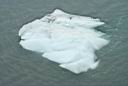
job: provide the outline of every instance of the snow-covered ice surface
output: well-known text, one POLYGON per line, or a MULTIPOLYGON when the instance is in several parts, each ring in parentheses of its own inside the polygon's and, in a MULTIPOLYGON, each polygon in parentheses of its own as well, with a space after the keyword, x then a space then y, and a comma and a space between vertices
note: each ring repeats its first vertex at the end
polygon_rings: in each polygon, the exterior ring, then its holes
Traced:
POLYGON ((21 28, 19 32, 19 36, 21 37, 20 45, 26 49, 42 53, 42 56, 52 61, 59 63, 59 66, 66 69, 71 71, 77 74, 82 72, 86 72, 89 69, 95 69, 98 65, 99 61, 96 61, 96 58, 95 51, 101 49, 101 48, 109 43, 109 41, 103 38, 104 33, 103 33, 94 29, 96 27, 104 24, 104 22, 102 22, 98 19, 96 19, 84 16, 75 15, 64 12, 61 10, 57 9, 52 13, 47 15, 40 19, 37 19, 25 25, 21 28))

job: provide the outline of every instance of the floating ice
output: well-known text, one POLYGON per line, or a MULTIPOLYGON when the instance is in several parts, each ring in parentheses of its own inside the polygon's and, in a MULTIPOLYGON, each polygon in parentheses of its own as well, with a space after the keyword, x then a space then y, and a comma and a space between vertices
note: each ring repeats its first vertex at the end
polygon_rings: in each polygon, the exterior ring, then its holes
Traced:
POLYGON ((44 18, 34 20, 34 21, 27 24, 22 27, 19 32, 19 36, 21 37, 20 45, 21 45, 26 49, 42 53, 42 56, 52 61, 56 62, 60 64, 59 66, 63 68, 67 69, 77 74, 82 72, 86 72, 89 69, 95 69, 98 65, 99 61, 95 61, 96 59, 95 50, 98 50, 104 46, 108 44, 108 40, 107 40, 102 37, 105 34, 96 30, 93 28, 104 24, 104 22, 102 22, 98 19, 94 19, 89 17, 82 16, 69 14, 62 11, 58 9, 57 8, 54 12, 43 17, 44 18))

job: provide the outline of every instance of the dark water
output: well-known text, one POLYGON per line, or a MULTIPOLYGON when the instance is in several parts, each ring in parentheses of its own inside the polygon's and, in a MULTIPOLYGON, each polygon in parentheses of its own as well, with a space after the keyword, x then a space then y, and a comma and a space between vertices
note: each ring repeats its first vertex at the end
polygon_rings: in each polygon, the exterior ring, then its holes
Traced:
POLYGON ((128 30, 128 0, 0 0, 0 86, 128 86, 128 30), (97 29, 102 31, 109 35, 109 39, 111 40, 110 44, 99 51, 97 53, 98 56, 101 61, 97 69, 95 70, 89 70, 88 72, 77 75, 74 74, 68 71, 57 66, 57 64, 46 59, 41 57, 42 56, 38 54, 24 49, 18 44, 19 40, 18 33, 19 28, 24 24, 33 20, 37 18, 40 18, 49 12, 52 12, 54 8, 59 8, 69 12, 81 15, 86 15, 88 16, 101 18, 101 20, 106 22, 107 23, 103 26, 98 28, 97 29))

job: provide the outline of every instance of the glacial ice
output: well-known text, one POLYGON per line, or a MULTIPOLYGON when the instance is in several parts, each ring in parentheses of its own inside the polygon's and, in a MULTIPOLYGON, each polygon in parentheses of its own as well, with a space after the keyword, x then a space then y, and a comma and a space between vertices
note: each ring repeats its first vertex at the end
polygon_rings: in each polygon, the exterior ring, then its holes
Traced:
POLYGON ((89 17, 76 15, 70 14, 58 9, 57 9, 53 12, 49 14, 40 19, 37 19, 27 24, 23 25, 23 26, 19 31, 19 36, 21 37, 20 44, 23 48, 33 51, 42 53, 42 55, 43 57, 48 59, 57 63, 59 63, 59 66, 66 69, 71 71, 72 72, 77 74, 79 73, 88 71, 88 69, 94 69, 98 66, 99 62, 100 61, 96 61, 96 58, 95 51, 101 49, 101 48, 109 43, 109 41, 103 38, 104 33, 101 32, 94 29, 96 27, 104 24, 104 22, 102 22, 98 19, 96 19, 89 17))

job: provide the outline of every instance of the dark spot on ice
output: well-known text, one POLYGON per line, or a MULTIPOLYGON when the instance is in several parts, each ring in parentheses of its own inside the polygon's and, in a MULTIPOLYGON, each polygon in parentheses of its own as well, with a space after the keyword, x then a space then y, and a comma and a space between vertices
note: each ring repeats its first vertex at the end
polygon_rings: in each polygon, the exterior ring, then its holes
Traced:
POLYGON ((72 18, 73 17, 69 17, 70 21, 72 18))

